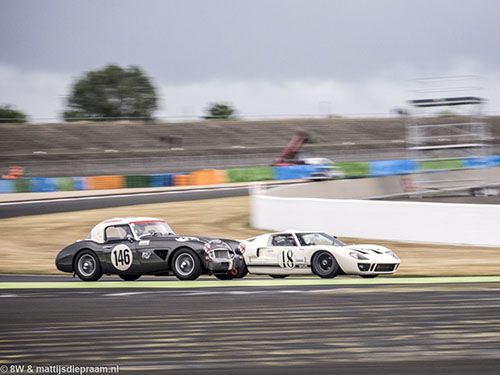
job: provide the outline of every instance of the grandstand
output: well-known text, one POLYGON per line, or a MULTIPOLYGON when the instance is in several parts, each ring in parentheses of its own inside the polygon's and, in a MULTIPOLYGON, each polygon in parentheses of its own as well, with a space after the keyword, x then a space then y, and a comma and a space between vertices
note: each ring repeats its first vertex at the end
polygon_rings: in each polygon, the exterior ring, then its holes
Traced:
MULTIPOLYGON (((60 176, 172 172, 189 171, 205 168, 227 168, 270 165, 274 159, 297 131, 306 131, 313 142, 304 146, 304 151, 314 156, 324 156, 336 161, 357 161, 405 158, 405 126, 403 118, 377 119, 353 119, 334 118, 330 119, 306 119, 270 121, 206 121, 187 123, 139 122, 35 124, 1 124, 0 153, 0 172, 7 173, 9 166, 18 165, 25 167, 28 176, 60 176)), ((500 122, 500 117, 490 118, 493 138, 500 138, 496 124, 500 122)))

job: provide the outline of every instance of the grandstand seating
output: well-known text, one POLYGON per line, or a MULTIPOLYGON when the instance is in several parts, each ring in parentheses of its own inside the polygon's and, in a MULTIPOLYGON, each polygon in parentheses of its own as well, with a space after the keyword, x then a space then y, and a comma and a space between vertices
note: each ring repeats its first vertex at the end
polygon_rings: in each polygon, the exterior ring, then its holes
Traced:
POLYGON ((321 120, 241 121, 207 121, 192 123, 76 123, 50 124, 0 124, 2 134, 0 145, 2 154, 30 154, 34 152, 61 153, 84 153, 103 152, 107 150, 130 151, 164 151, 174 144, 178 147, 199 149, 230 148, 234 146, 257 147, 284 147, 296 131, 301 130, 308 132, 313 139, 323 143, 385 141, 397 138, 404 139, 404 125, 401 119, 325 119, 321 120), (177 144, 178 140, 182 140, 182 145, 177 144))
MULTIPOLYGON (((6 174, 10 165, 26 166, 28 176, 60 176, 181 172, 206 168, 232 168, 269 165, 273 159, 297 131, 306 131, 314 143, 304 146, 305 151, 324 152, 328 158, 328 151, 347 152, 372 150, 383 151, 396 148, 404 154, 405 125, 403 118, 371 119, 355 119, 334 118, 330 119, 296 119, 269 121, 205 121, 186 123, 144 122, 146 123, 126 122, 39 124, 0 124, 0 173, 6 174), (207 155, 227 157, 215 165, 208 163, 186 167, 182 162, 189 157, 199 157, 203 160, 207 155), (141 166, 133 167, 131 160, 148 157, 148 165, 165 165, 164 158, 172 158, 172 165, 164 169, 151 167, 141 172, 141 166), (232 155, 249 155, 253 157, 246 165, 231 164, 232 155), (109 160, 109 164, 94 173, 95 164, 88 163, 89 159, 109 160), (34 173, 34 163, 47 163, 47 173, 34 173), (57 165, 64 162, 76 171, 66 170, 58 174, 57 165), (117 159, 126 160, 128 164, 120 166, 117 159)), ((493 139, 500 139, 500 117, 491 117, 493 139)), ((357 160, 398 159, 393 156, 376 158, 372 155, 357 160)))

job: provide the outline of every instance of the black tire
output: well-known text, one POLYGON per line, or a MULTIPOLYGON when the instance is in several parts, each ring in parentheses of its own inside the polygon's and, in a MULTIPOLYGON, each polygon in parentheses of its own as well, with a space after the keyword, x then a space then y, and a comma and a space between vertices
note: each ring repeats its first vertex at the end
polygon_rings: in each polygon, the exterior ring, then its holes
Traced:
POLYGON ((268 275, 272 278, 278 279, 282 279, 288 277, 289 275, 273 274, 272 275, 268 275))
POLYGON ((201 274, 202 269, 202 265, 200 260, 197 254, 193 250, 185 248, 178 251, 175 255, 172 262, 172 270, 177 278, 181 280, 194 280, 198 278, 201 274))
POLYGON ((74 270, 80 279, 84 281, 95 281, 99 280, 102 276, 101 266, 98 258, 95 253, 89 250, 84 250, 77 254, 74 265, 74 270))
POLYGON ((248 274, 248 270, 246 265, 243 261, 239 268, 238 267, 237 272, 234 278, 241 278, 245 277, 248 274))
POLYGON ((379 275, 359 275, 363 278, 370 279, 377 277, 379 275))
POLYGON ((215 277, 220 280, 231 280, 236 277, 235 276, 229 273, 224 273, 226 274, 214 274, 215 277))
POLYGON ((312 261, 311 262, 312 272, 322 278, 332 278, 336 276, 339 271, 339 267, 335 259, 332 254, 326 251, 319 251, 313 255, 312 261))
POLYGON ((125 281, 134 281, 140 278, 142 276, 139 274, 119 274, 118 276, 125 281))

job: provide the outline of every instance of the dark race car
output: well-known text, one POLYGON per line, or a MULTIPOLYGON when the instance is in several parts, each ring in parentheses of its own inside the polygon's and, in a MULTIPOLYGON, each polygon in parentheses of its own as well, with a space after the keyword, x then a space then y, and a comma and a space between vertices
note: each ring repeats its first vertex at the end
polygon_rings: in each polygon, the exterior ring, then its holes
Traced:
POLYGON ((182 280, 194 280, 202 274, 214 275, 223 280, 245 277, 247 271, 243 258, 245 244, 233 240, 175 235, 167 223, 162 219, 139 217, 109 219, 97 224, 91 231, 86 239, 78 241, 64 248, 56 257, 56 266, 60 271, 75 273, 84 281, 96 281, 104 274, 118 274, 123 280, 130 281, 136 280, 142 275, 173 275, 182 280))

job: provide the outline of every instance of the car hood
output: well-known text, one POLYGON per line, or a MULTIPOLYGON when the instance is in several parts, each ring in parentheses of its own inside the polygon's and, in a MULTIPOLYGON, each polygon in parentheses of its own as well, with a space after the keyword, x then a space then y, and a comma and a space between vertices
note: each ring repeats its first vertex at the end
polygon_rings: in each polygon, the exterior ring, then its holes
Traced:
MULTIPOLYGON (((399 258, 395 258, 390 254, 391 250, 383 246, 371 244, 361 244, 359 245, 349 245, 342 248, 348 251, 355 251, 369 257, 371 261, 384 262, 392 262, 396 263, 400 262, 399 258)), ((397 253, 395 256, 397 257, 397 253)))
POLYGON ((364 252, 371 254, 382 254, 386 253, 390 251, 389 249, 383 246, 371 244, 358 244, 354 245, 348 245, 344 247, 345 249, 359 251, 363 253, 364 252))
POLYGON ((169 236, 148 236, 143 238, 142 241, 160 242, 165 240, 169 241, 184 242, 192 242, 209 243, 213 242, 217 243, 219 242, 228 245, 231 240, 216 238, 201 236, 195 236, 185 235, 187 236, 179 235, 171 235, 169 236))

